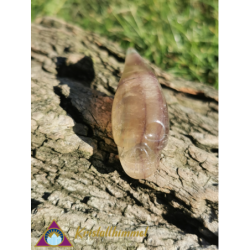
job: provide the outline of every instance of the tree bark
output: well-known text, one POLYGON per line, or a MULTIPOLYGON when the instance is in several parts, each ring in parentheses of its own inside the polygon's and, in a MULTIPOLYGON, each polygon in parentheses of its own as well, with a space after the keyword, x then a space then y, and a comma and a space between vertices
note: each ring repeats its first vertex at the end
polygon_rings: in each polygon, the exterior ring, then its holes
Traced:
POLYGON ((154 175, 144 180, 135 180, 126 175, 121 166, 117 154, 117 149, 112 137, 111 118, 111 111, 113 99, 124 65, 125 53, 117 44, 97 35, 54 18, 40 18, 32 26, 32 62, 32 119, 31 123, 32 137, 31 153, 32 157, 32 249, 54 218, 76 249, 165 249, 169 250, 180 249, 218 249, 218 92, 210 86, 181 79, 167 73, 149 62, 160 82, 168 104, 170 120, 170 135, 167 147, 162 151, 160 167, 154 175), (102 230, 113 226, 118 230, 132 231, 148 229, 146 237, 85 237, 74 239, 78 226, 87 230, 97 230, 100 226, 102 230))

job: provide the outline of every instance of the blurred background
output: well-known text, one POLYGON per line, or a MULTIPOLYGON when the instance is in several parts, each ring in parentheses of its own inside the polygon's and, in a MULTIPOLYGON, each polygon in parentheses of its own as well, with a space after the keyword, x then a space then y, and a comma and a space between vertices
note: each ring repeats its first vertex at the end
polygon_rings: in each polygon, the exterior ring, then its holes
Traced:
POLYGON ((189 80, 197 81, 214 86, 218 89, 218 0, 113 0, 31 0, 31 6, 32 22, 36 17, 47 16, 55 16, 77 25, 83 28, 105 36, 119 43, 125 49, 130 46, 135 47, 141 55, 145 57, 166 71, 189 80))

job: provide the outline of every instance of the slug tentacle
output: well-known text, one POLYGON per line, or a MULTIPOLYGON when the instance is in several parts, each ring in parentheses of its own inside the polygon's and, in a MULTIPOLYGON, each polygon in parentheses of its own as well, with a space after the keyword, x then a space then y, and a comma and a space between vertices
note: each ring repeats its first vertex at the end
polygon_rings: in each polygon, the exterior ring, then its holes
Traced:
POLYGON ((118 148, 121 163, 124 170, 130 177, 137 179, 146 178, 153 174, 158 167, 162 149, 166 146, 169 132, 169 122, 167 106, 165 98, 162 92, 160 84, 152 71, 144 62, 135 49, 129 48, 127 52, 124 71, 120 80, 115 96, 112 109, 112 124, 113 136, 118 148))

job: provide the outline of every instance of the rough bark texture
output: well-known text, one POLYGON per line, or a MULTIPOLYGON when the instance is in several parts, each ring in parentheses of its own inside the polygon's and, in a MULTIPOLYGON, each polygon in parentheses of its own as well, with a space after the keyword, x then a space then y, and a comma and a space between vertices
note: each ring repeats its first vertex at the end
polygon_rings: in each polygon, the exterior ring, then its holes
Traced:
POLYGON ((125 174, 118 159, 116 146, 112 138, 111 121, 111 112, 113 97, 123 69, 125 54, 123 50, 113 42, 56 19, 43 17, 32 24, 32 82, 32 119, 31 123, 32 137, 32 249, 54 218, 74 245, 74 249, 164 249, 168 250, 181 249, 217 249, 218 239, 218 92, 210 86, 179 79, 164 72, 154 65, 150 64, 162 85, 169 109, 170 121, 170 135, 168 144, 162 153, 160 166, 153 176, 144 180, 133 180, 125 174), (78 227, 95 230, 100 227, 105 231, 107 227, 114 226, 119 230, 134 231, 138 229, 143 230, 149 226, 147 237, 87 237, 74 239, 78 227))

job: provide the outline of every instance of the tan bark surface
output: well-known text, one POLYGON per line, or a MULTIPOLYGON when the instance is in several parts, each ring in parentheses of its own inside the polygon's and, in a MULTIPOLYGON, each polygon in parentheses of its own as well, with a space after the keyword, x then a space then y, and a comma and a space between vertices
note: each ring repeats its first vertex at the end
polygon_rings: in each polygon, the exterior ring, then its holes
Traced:
POLYGON ((113 97, 123 69, 125 54, 121 48, 108 40, 57 19, 43 17, 32 24, 32 82, 32 119, 31 123, 32 137, 32 213, 32 249, 54 218, 74 245, 74 249, 164 249, 168 250, 181 249, 217 249, 218 237, 218 92, 210 86, 183 80, 172 76, 150 63, 161 84, 169 107, 170 123, 170 135, 168 144, 162 153, 160 166, 154 175, 144 180, 133 180, 125 174, 117 156, 117 149, 112 137, 111 122, 111 112, 113 97), (146 237, 86 237, 74 239, 78 226, 91 230, 116 226, 117 230, 133 231, 149 229, 146 237))

